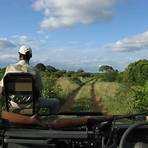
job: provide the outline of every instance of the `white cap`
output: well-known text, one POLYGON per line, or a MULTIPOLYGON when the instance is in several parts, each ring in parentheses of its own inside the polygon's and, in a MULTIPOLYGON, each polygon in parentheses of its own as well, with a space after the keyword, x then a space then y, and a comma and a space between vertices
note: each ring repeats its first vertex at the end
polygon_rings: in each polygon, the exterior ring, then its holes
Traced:
POLYGON ((28 46, 23 45, 23 46, 20 47, 19 52, 20 53, 24 55, 26 55, 26 54, 29 50, 29 52, 32 56, 32 49, 28 46))

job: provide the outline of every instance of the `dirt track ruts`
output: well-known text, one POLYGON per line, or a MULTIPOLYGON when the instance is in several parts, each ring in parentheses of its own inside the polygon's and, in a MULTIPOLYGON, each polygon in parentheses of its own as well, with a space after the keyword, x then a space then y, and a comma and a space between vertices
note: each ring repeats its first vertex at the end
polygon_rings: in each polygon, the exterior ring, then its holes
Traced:
POLYGON ((80 87, 73 91, 68 98, 64 105, 61 107, 60 112, 70 112, 73 105, 75 101, 75 98, 78 93, 80 90, 82 86, 80 86, 80 87))
POLYGON ((100 96, 96 96, 95 93, 95 91, 94 86, 96 81, 95 80, 92 84, 91 89, 92 103, 92 111, 95 112, 104 112, 104 110, 103 105, 101 101, 101 97, 100 96))
MULTIPOLYGON (((101 98, 100 96, 96 96, 95 93, 94 84, 95 86, 96 79, 93 83, 92 81, 91 88, 91 101, 92 99, 91 110, 94 112, 104 112, 104 108, 102 102, 101 103, 101 98)), ((82 85, 71 93, 67 99, 67 100, 63 106, 61 107, 60 112, 70 112, 73 105, 74 105, 76 96, 79 92, 81 90, 82 86, 84 86, 86 83, 82 85)))

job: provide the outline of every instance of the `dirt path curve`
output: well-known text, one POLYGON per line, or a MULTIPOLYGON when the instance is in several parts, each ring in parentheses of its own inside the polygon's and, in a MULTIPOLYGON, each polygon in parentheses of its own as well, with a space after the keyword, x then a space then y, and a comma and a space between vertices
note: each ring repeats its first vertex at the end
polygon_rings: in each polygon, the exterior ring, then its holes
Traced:
POLYGON ((93 79, 89 80, 81 85, 81 86, 72 92, 63 106, 61 107, 60 112, 70 112, 73 105, 74 105, 76 96, 79 92, 82 87, 91 81, 93 81, 91 80, 93 79))
POLYGON ((94 86, 96 81, 95 80, 92 84, 91 90, 92 102, 92 111, 95 112, 105 112, 104 109, 103 105, 101 101, 101 97, 100 96, 96 96, 95 93, 94 86))
POLYGON ((61 107, 60 112, 70 112, 73 105, 75 101, 75 98, 78 93, 82 87, 84 85, 81 86, 72 92, 63 106, 61 107))

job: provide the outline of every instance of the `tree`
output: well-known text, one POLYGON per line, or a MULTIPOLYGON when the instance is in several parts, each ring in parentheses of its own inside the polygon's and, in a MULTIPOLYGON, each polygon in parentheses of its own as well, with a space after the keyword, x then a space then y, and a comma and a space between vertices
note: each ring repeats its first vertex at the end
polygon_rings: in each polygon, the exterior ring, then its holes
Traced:
POLYGON ((117 80, 118 74, 118 70, 114 70, 112 66, 108 65, 101 65, 99 68, 100 76, 102 80, 103 81, 112 82, 117 80))
POLYGON ((86 72, 84 70, 80 68, 80 69, 77 70, 78 73, 81 73, 86 72))
POLYGON ((142 85, 146 83, 148 80, 148 60, 143 59, 145 60, 140 60, 130 64, 128 66, 123 73, 123 80, 124 82, 128 82, 142 85))
POLYGON ((46 66, 46 69, 50 72, 56 72, 58 70, 56 68, 50 65, 46 66))
POLYGON ((46 66, 44 64, 40 63, 39 63, 34 67, 36 68, 40 71, 45 71, 46 70, 46 66))
POLYGON ((102 73, 101 76, 102 81, 111 82, 113 82, 117 80, 118 78, 118 71, 112 71, 110 72, 102 73))
POLYGON ((112 66, 106 65, 101 65, 99 68, 99 72, 104 73, 111 72, 115 71, 112 66))

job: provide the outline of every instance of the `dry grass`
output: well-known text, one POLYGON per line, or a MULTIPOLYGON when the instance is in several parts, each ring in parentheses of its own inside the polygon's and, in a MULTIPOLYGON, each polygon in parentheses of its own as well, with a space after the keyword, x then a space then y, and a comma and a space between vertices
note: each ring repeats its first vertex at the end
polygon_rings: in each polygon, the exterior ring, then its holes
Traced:
POLYGON ((91 90, 92 86, 91 88, 91 83, 94 81, 92 81, 88 83, 83 86, 77 95, 75 99, 76 101, 74 105, 73 106, 72 110, 75 111, 91 111, 92 102, 90 101, 92 101, 91 90))
POLYGON ((58 80, 56 85, 59 86, 61 91, 59 92, 59 96, 62 97, 67 97, 75 90, 80 86, 67 78, 63 77, 62 77, 59 79, 58 80))
POLYGON ((106 111, 109 113, 115 114, 118 113, 117 107, 119 106, 119 102, 116 102, 116 99, 114 99, 116 94, 117 93, 120 86, 120 84, 113 82, 97 82, 96 81, 95 86, 94 88, 96 97, 100 97, 106 111))
POLYGON ((91 98, 91 85, 89 84, 85 85, 84 85, 79 92, 76 97, 76 101, 77 100, 81 98, 91 98))
POLYGON ((102 97, 106 96, 110 96, 114 95, 117 91, 119 87, 119 84, 114 82, 96 82, 95 85, 95 95, 98 96, 102 97))

